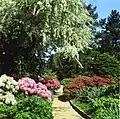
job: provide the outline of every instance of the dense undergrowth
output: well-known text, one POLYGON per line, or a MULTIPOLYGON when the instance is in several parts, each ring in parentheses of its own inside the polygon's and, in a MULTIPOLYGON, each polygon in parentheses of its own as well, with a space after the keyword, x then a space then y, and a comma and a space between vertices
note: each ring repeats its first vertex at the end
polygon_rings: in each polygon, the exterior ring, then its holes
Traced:
POLYGON ((119 87, 118 82, 117 80, 113 80, 108 78, 102 78, 97 76, 91 77, 83 76, 79 76, 79 77, 71 79, 64 79, 62 82, 65 86, 64 89, 64 95, 68 100, 73 99, 72 103, 76 106, 81 110, 83 110, 86 114, 90 115, 92 119, 118 119, 119 115, 119 106, 120 102, 119 97, 119 87), (69 82, 67 81, 69 80, 69 82))
POLYGON ((35 80, 28 77, 23 77, 21 78, 17 81, 12 77, 6 75, 2 75, 0 78, 0 115, 0 119, 53 119, 52 110, 52 101, 53 95, 52 91, 55 92, 59 87, 60 89, 60 82, 56 79, 43 79, 39 81, 38 79, 37 83, 35 80))

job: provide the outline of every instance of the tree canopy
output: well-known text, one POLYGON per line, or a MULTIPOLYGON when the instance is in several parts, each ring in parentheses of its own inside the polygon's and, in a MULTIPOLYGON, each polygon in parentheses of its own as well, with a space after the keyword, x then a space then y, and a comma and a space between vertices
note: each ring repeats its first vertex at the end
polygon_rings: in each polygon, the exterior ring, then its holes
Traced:
POLYGON ((9 62, 14 62, 14 59, 22 59, 26 61, 25 63, 27 63, 31 64, 36 61, 37 61, 37 63, 34 68, 34 69, 38 68, 38 66, 43 60, 46 55, 45 52, 51 51, 50 50, 50 49, 54 50, 58 49, 64 54, 65 58, 72 58, 76 59, 77 62, 79 58, 79 52, 84 50, 84 48, 88 48, 88 40, 93 37, 90 26, 91 24, 92 19, 89 15, 86 8, 83 3, 82 1, 76 0, 21 0, 0 0, 0 33, 1 51, 1 56, 12 57, 11 61, 9 62))

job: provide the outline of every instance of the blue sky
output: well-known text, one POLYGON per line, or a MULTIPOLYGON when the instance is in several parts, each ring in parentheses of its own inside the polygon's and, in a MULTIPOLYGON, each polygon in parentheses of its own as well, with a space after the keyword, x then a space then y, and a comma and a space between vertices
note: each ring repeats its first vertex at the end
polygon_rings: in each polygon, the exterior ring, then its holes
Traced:
POLYGON ((99 18, 104 18, 108 16, 111 12, 112 8, 114 10, 118 10, 120 13, 120 0, 88 0, 89 3, 93 3, 92 4, 97 6, 97 11, 99 14, 99 18))

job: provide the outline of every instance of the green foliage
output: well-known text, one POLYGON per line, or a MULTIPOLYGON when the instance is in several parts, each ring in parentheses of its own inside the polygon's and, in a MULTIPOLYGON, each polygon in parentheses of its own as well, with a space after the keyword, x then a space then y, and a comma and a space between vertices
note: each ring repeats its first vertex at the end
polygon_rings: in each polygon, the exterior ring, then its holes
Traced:
POLYGON ((86 50, 85 53, 80 53, 80 62, 82 63, 83 67, 84 68, 79 67, 76 61, 75 60, 71 60, 71 62, 68 58, 66 61, 62 55, 58 54, 57 53, 53 61, 53 64, 51 68, 55 71, 59 78, 60 79, 71 77, 73 77, 79 74, 82 75, 92 76, 96 74, 97 75, 103 77, 109 77, 115 79, 119 79, 120 75, 120 61, 118 61, 116 57, 108 54, 109 53, 103 53, 101 54, 100 52, 91 50, 86 50))
POLYGON ((94 115, 94 119, 118 119, 119 115, 119 109, 118 105, 120 104, 120 100, 119 99, 109 98, 104 97, 100 98, 100 99, 93 102, 93 109, 95 110, 94 115))
POLYGON ((99 25, 100 23, 99 27, 100 25, 99 29, 101 30, 98 32, 98 34, 97 38, 102 40, 97 40, 99 41, 98 46, 99 44, 99 50, 102 52, 108 52, 113 55, 117 55, 115 56, 119 57, 120 49, 120 44, 118 43, 117 42, 117 41, 120 37, 120 13, 116 10, 112 10, 110 15, 105 19, 101 19, 99 25))
POLYGON ((0 103, 11 104, 11 105, 15 105, 17 102, 14 95, 18 92, 19 88, 18 83, 12 78, 14 77, 10 77, 6 75, 2 75, 0 78, 0 103))
POLYGON ((98 109, 95 113, 95 114, 93 118, 96 119, 118 119, 119 117, 119 113, 118 108, 112 109, 106 108, 108 109, 100 109, 102 108, 98 109))
POLYGON ((97 20, 98 16, 98 13, 96 12, 97 6, 92 6, 94 5, 90 4, 87 6, 87 9, 91 17, 95 20, 97 20))
POLYGON ((82 89, 78 90, 76 94, 76 99, 80 101, 86 102, 90 102, 94 101, 94 100, 99 98, 103 96, 104 96, 105 93, 108 88, 108 86, 104 86, 99 88, 93 87, 89 87, 82 89))
POLYGON ((29 75, 28 70, 27 68, 28 68, 26 63, 25 62, 22 58, 18 58, 15 62, 16 66, 16 70, 20 76, 26 77, 30 77, 30 73, 29 75))
POLYGON ((65 57, 66 58, 75 59, 79 64, 78 58, 79 60, 79 56, 78 52, 84 50, 84 48, 88 48, 88 39, 92 38, 93 36, 89 27, 91 24, 92 20, 82 2, 78 0, 48 0, 44 1, 36 0, 22 0, 24 1, 18 0, 0 0, 0 14, 1 12, 0 19, 0 43, 2 47, 0 47, 1 54, 0 54, 2 58, 1 62, 3 69, 1 69, 1 72, 7 71, 8 72, 14 71, 16 68, 16 64, 14 64, 14 59, 23 61, 27 67, 27 73, 41 73, 41 72, 46 66, 47 61, 44 59, 49 56, 45 53, 47 53, 51 56, 51 51, 58 49, 59 49, 60 53, 61 51, 65 57), (8 70, 5 69, 8 67, 8 63, 10 65, 8 70), (23 57, 21 58, 23 59, 19 59, 19 56, 23 57))
POLYGON ((75 95, 77 100, 84 102, 91 102, 104 96, 109 97, 115 98, 119 98, 118 94, 119 96, 119 90, 118 85, 116 82, 115 84, 107 85, 104 86, 99 88, 93 87, 88 87, 83 89, 79 89, 76 93, 75 95))
POLYGON ((116 87, 116 85, 108 85, 110 86, 106 86, 99 88, 90 87, 83 89, 79 90, 76 94, 76 98, 74 102, 72 103, 77 106, 79 106, 77 107, 84 110, 82 111, 84 111, 94 119, 117 119, 119 115, 119 106, 120 102, 119 97, 115 97, 114 95, 119 94, 119 92, 115 93, 109 89, 111 89, 111 88, 116 87), (112 96, 111 94, 112 92, 112 96))
POLYGON ((53 70, 46 70, 42 76, 43 77, 46 79, 50 79, 48 78, 53 79, 57 79, 57 77, 54 72, 51 71, 53 70))
POLYGON ((65 86, 69 83, 70 83, 70 78, 66 78, 62 80, 61 83, 61 84, 65 86))
POLYGON ((120 63, 115 57, 110 55, 106 53, 98 55, 94 58, 93 67, 93 72, 98 75, 105 77, 112 77, 118 79, 120 78, 120 63))
POLYGON ((106 96, 115 98, 119 98, 119 81, 115 82, 117 83, 107 86, 105 93, 106 96))
POLYGON ((86 112, 87 112, 88 109, 90 109, 90 104, 78 101, 74 100, 76 101, 71 102, 74 103, 72 104, 78 107, 80 109, 86 112))
POLYGON ((107 53, 100 54, 100 52, 96 51, 88 51, 84 54, 81 54, 81 58, 82 57, 80 61, 83 65, 83 69, 80 70, 80 74, 83 75, 88 75, 90 76, 95 74, 102 77, 109 77, 117 79, 119 79, 120 75, 120 61, 117 60, 117 58, 111 55, 110 55, 107 53))
POLYGON ((107 108, 111 108, 109 107, 114 108, 118 108, 118 103, 119 105, 120 101, 119 99, 110 98, 102 97, 99 99, 94 101, 93 103, 93 107, 96 108, 102 107, 102 108, 106 107, 107 108))
POLYGON ((90 114, 92 118, 93 119, 118 119, 119 115, 118 99, 108 98, 101 98, 100 100, 96 100, 94 103, 94 105, 91 105, 88 103, 76 101, 73 102, 74 105, 78 107, 78 108, 82 110, 88 114, 90 114))
POLYGON ((10 106, 3 104, 5 105, 0 105, 0 115, 1 119, 14 119, 12 118, 17 119, 53 119, 52 112, 51 102, 49 102, 49 101, 42 98, 40 98, 33 96, 28 96, 20 95, 18 98, 18 104, 14 106, 10 106))
POLYGON ((70 58, 68 58, 66 59, 62 53, 57 53, 53 55, 52 55, 50 59, 50 63, 51 65, 50 66, 53 71, 55 71, 60 81, 61 80, 65 78, 72 77, 73 77, 78 74, 80 73, 78 72, 82 69, 81 68, 78 64, 75 59, 70 60, 70 58))
MULTIPOLYGON (((98 22, 97 18, 98 20, 98 13, 96 12, 97 8, 98 7, 91 4, 87 4, 86 8, 87 8, 88 11, 90 16, 94 19, 94 22, 92 26, 91 26, 93 34, 95 35, 93 36, 96 36, 97 30, 98 22)), ((93 37, 92 39, 89 40, 92 41, 88 43, 90 43, 90 47, 95 48, 96 48, 96 43, 95 45, 96 41, 93 37)))
POLYGON ((95 61, 94 60, 99 54, 100 56, 100 52, 92 50, 86 50, 85 53, 81 53, 80 55, 81 57, 80 62, 82 63, 83 67, 84 68, 79 71, 80 75, 84 75, 91 76, 97 73, 93 70, 93 65, 95 61))

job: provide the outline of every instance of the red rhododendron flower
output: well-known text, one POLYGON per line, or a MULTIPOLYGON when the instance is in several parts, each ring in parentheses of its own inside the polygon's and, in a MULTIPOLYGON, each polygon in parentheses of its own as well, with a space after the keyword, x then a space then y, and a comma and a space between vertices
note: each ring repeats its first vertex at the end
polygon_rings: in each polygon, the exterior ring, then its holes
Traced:
POLYGON ((45 84, 45 86, 49 89, 56 89, 60 88, 60 82, 58 80, 54 79, 48 79, 40 81, 44 84, 45 84))

